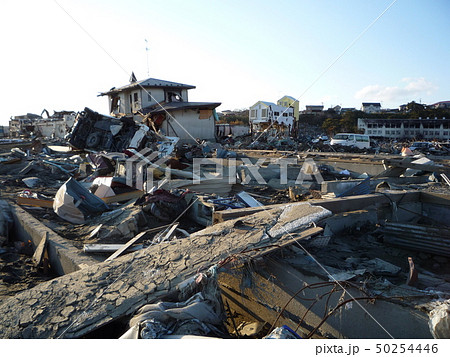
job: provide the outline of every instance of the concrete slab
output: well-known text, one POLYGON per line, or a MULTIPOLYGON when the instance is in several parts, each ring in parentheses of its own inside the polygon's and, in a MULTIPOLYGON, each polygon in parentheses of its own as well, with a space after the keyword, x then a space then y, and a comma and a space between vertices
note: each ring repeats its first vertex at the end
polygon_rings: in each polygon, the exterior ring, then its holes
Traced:
POLYGON ((25 242, 29 240, 33 243, 34 247, 38 246, 43 238, 47 236, 48 240, 47 247, 51 266, 56 273, 61 275, 71 273, 79 270, 85 267, 94 265, 99 262, 91 258, 78 249, 67 239, 60 236, 24 210, 15 204, 11 204, 12 211, 14 219, 15 230, 15 234, 18 239, 25 242))
POLYGON ((147 249, 123 256, 108 262, 103 262, 41 284, 33 288, 5 300, 0 305, 0 338, 73 338, 80 337, 118 318, 131 314, 142 306, 155 301, 177 291, 177 286, 200 271, 232 257, 244 261, 248 259, 246 254, 241 254, 245 248, 260 253, 267 249, 272 249, 275 242, 280 245, 293 239, 285 234, 279 239, 270 239, 266 233, 273 226, 288 208, 283 217, 286 225, 296 226, 303 213, 295 214, 296 210, 288 209, 296 204, 257 213, 242 220, 232 220, 215 225, 193 234, 189 237, 151 246, 147 249))

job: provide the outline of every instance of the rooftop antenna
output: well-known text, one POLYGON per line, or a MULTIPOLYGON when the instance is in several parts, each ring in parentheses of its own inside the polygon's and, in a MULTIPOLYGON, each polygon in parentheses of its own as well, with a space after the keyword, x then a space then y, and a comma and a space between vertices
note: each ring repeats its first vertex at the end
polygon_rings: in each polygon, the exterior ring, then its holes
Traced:
POLYGON ((148 47, 148 43, 147 39, 145 39, 146 47, 145 46, 146 53, 147 69, 147 77, 149 77, 149 64, 148 53, 149 49, 148 47))

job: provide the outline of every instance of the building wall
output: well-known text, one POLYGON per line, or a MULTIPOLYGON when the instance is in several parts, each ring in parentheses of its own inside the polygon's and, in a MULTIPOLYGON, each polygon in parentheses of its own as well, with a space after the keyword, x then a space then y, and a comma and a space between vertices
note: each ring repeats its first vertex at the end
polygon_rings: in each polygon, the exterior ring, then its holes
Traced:
POLYGON ((435 139, 440 140, 450 140, 450 119, 421 119, 417 120, 413 119, 407 119, 403 120, 399 119, 385 120, 387 119, 372 119, 358 118, 358 129, 363 130, 365 134, 372 136, 378 136, 393 139, 399 139, 403 138, 414 139, 418 137, 421 137, 426 140, 431 140, 435 139))
POLYGON ((250 121, 261 120, 268 120, 268 113, 267 115, 268 110, 268 106, 261 102, 259 102, 249 108, 249 117, 250 121), (266 114, 264 117, 263 114, 263 109, 266 109, 266 114))
POLYGON ((142 107, 145 107, 156 104, 156 103, 164 101, 164 89, 160 88, 147 88, 146 91, 141 89, 142 105, 142 107), (148 98, 149 96, 147 92, 149 92, 153 98, 148 98))
POLYGON ((43 119, 35 121, 36 132, 40 133, 43 137, 50 138, 56 138, 63 139, 68 133, 72 127, 74 123, 75 119, 75 113, 70 115, 64 115, 63 120, 47 119, 43 119))
POLYGON ((218 137, 229 136, 227 135, 232 135, 233 137, 245 135, 249 134, 250 130, 250 127, 246 125, 240 125, 220 124, 216 124, 216 132, 218 136, 218 137))
MULTIPOLYGON (((143 108, 166 100, 165 95, 165 88, 146 88, 146 90, 141 88, 137 88, 129 91, 123 92, 119 94, 120 99, 120 103, 119 110, 114 112, 109 113, 112 115, 121 113, 122 114, 131 114, 143 108), (149 98, 149 96, 147 92, 149 92, 153 98, 149 98), (137 94, 137 102, 135 102, 135 94, 137 94)), ((181 96, 184 101, 188 102, 188 97, 187 90, 185 89, 181 91, 181 96)), ((111 108, 112 98, 113 97, 109 96, 109 108, 111 108)))
POLYGON ((368 105, 370 106, 363 106, 362 109, 365 113, 377 113, 381 112, 381 107, 372 105, 368 105))
POLYGON ((292 106, 294 110, 293 112, 295 120, 299 121, 299 112, 300 114, 299 107, 299 101, 297 100, 293 100, 293 99, 286 96, 284 97, 283 97, 277 101, 277 105, 286 107, 291 106, 292 106))
POLYGON ((165 136, 177 136, 180 138, 180 142, 195 142, 194 139, 198 138, 206 140, 215 141, 215 121, 213 115, 206 119, 199 119, 199 114, 197 110, 188 109, 186 110, 171 111, 170 113, 176 120, 169 118, 166 114, 166 119, 162 126, 165 136))
POLYGON ((6 137, 9 136, 9 126, 0 126, 0 138, 6 137))

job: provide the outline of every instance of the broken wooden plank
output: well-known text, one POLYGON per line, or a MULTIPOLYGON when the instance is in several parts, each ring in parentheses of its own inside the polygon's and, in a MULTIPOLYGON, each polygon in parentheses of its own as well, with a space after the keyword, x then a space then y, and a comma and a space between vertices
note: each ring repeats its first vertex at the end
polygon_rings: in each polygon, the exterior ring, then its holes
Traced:
POLYGON ((16 202, 21 205, 25 205, 37 207, 49 208, 53 208, 53 200, 45 200, 33 198, 23 197, 18 196, 20 197, 17 197, 16 202))
POLYGON ((33 255, 32 259, 36 267, 39 267, 43 261, 44 255, 46 251, 48 240, 48 232, 45 232, 44 235, 36 249, 33 255))
POLYGON ((173 235, 179 224, 178 222, 174 224, 170 227, 170 228, 168 232, 166 233, 161 241, 163 242, 171 238, 172 234, 173 235))
MULTIPOLYGON (((83 249, 84 252, 89 254, 90 253, 113 253, 120 249, 125 245, 123 244, 84 244, 83 249)), ((136 246, 130 247, 125 251, 130 252, 131 252, 139 250, 145 247, 141 244, 136 246)))
POLYGON ((6 165, 16 163, 22 160, 21 158, 15 158, 11 159, 7 161, 1 161, 0 164, 2 164, 6 165))
POLYGON ((136 191, 132 191, 120 194, 114 195, 116 196, 106 197, 102 198, 103 201, 108 204, 120 202, 142 197, 145 193, 144 191, 138 190, 134 190, 136 191))
POLYGON ((148 233, 149 232, 145 231, 140 233, 130 240, 125 244, 118 250, 106 259, 106 261, 110 261, 116 258, 128 249, 129 247, 140 239, 148 233))
MULTIPOLYGON (((120 202, 129 200, 141 197, 146 193, 140 190, 136 190, 120 194, 114 196, 101 198, 104 202, 108 204, 120 202)), ((53 200, 45 200, 32 198, 22 197, 18 196, 16 200, 18 204, 38 207, 49 208, 53 208, 53 200)))

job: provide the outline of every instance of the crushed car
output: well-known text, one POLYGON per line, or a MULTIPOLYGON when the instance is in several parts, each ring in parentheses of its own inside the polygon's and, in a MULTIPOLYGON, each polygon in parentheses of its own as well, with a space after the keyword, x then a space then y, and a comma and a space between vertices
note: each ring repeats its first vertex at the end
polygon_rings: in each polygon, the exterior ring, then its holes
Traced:
POLYGON ((128 117, 116 118, 100 114, 86 107, 83 111, 78 113, 72 130, 66 138, 71 146, 77 149, 97 151, 118 152, 122 152, 128 148, 140 149, 145 145, 146 135, 149 129, 146 125, 136 123, 132 118, 128 117))

